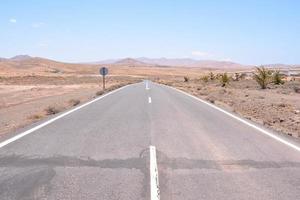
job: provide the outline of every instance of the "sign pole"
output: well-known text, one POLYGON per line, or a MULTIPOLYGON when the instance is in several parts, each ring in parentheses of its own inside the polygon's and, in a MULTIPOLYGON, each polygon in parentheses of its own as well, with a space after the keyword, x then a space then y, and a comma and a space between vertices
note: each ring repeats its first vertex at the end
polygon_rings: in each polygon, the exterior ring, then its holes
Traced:
POLYGON ((105 67, 101 67, 103 68, 100 68, 99 72, 102 76, 102 81, 103 81, 102 85, 103 87, 103 91, 105 91, 105 77, 108 73, 108 69, 105 67))
POLYGON ((105 89, 105 75, 103 75, 103 92, 105 89))

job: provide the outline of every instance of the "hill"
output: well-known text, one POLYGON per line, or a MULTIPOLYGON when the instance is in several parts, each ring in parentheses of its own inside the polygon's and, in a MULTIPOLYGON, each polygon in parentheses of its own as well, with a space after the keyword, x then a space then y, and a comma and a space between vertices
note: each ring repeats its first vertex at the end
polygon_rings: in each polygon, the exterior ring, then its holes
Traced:
POLYGON ((109 60, 96 62, 94 63, 101 64, 105 64, 115 66, 131 66, 136 67, 143 66, 143 67, 147 66, 152 67, 150 66, 163 67, 186 67, 193 68, 214 69, 234 69, 247 68, 252 66, 243 65, 238 63, 237 63, 225 61, 205 60, 197 60, 186 58, 180 59, 158 58, 150 58, 142 57, 140 58, 129 58, 113 60, 109 60))
MULTIPOLYGON (((52 76, 62 74, 66 75, 71 74, 77 74, 81 75, 86 74, 98 74, 98 70, 101 65, 105 65, 110 67, 110 72, 115 75, 131 73, 135 75, 156 74, 154 75, 165 74, 181 74, 187 70, 195 72, 196 74, 200 71, 206 70, 207 71, 212 70, 225 71, 223 70, 232 71, 246 71, 253 70, 253 66, 248 66, 233 62, 224 61, 204 60, 182 59, 176 59, 160 58, 156 59, 148 58, 135 58, 115 59, 91 63, 90 64, 84 63, 66 63, 38 57, 32 57, 28 55, 20 55, 10 58, 0 58, 0 76, 38 75, 48 75, 52 76)), ((264 65, 267 67, 284 70, 288 69, 300 71, 299 65, 269 64, 271 65, 264 65)))
POLYGON ((9 59, 9 60, 14 61, 21 61, 28 60, 32 59, 32 57, 28 55, 19 55, 15 56, 9 59))
POLYGON ((127 66, 133 67, 142 66, 146 66, 150 64, 148 64, 143 62, 132 58, 124 58, 126 59, 119 60, 112 64, 116 65, 127 66))
POLYGON ((9 59, 0 59, 0 75, 30 75, 34 74, 36 75, 53 74, 57 74, 61 73, 68 74, 76 73, 78 74, 95 73, 96 65, 80 64, 65 63, 52 60, 38 57, 33 57, 25 55, 19 55, 21 56, 16 56, 9 59))

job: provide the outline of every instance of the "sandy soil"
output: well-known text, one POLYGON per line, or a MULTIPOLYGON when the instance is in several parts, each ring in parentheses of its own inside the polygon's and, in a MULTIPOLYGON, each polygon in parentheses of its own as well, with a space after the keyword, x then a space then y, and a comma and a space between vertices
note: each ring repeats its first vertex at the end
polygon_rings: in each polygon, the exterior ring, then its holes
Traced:
POLYGON ((300 88, 300 82, 299 80, 287 82, 283 85, 269 85, 268 89, 263 90, 262 91, 254 80, 249 80, 231 81, 229 85, 225 87, 221 87, 221 85, 217 80, 211 81, 206 83, 198 79, 192 79, 187 82, 184 82, 182 77, 177 78, 159 80, 158 82, 169 85, 185 91, 217 105, 225 109, 239 114, 249 119, 281 132, 291 135, 295 137, 300 137, 300 93, 295 92, 294 88, 300 88))

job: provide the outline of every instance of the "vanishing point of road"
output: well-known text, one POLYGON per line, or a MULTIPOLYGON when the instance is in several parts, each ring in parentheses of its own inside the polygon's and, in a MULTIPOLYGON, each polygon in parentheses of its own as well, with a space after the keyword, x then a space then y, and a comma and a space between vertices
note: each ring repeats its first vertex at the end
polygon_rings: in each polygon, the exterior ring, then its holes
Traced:
POLYGON ((300 148, 297 140, 278 134, 221 110, 209 104, 169 87, 146 81, 127 86, 79 107, 33 125, 15 133, 13 137, 0 142, 0 200, 30 200, 34 199, 67 200, 87 199, 124 200, 245 200, 295 200, 300 199, 300 148))

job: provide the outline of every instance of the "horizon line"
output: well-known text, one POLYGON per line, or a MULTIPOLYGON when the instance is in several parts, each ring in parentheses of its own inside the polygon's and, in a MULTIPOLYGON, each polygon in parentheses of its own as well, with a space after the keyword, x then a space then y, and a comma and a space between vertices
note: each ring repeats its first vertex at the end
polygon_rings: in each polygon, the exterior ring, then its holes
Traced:
MULTIPOLYGON (((157 59, 176 60, 182 60, 187 59, 185 60, 200 61, 206 61, 225 62, 237 64, 244 66, 254 66, 273 65, 285 65, 296 66, 300 65, 300 64, 296 63, 292 63, 294 64, 280 62, 274 63, 268 62, 270 63, 258 64, 247 64, 239 62, 236 62, 232 60, 212 59, 200 59, 188 57, 145 57, 147 56, 132 57, 128 56, 116 58, 105 58, 94 61, 70 61, 53 58, 49 57, 39 56, 33 56, 29 54, 20 54, 10 57, 1 57, 0 55, 0 59, 5 59, 9 60, 19 56, 27 56, 33 58, 39 58, 46 59, 59 62, 73 64, 95 64, 98 62, 102 62, 110 60, 118 61, 127 59, 131 59, 135 60, 143 58, 148 59, 157 59)), ((112 63, 108 63, 106 64, 110 64, 112 63)))

